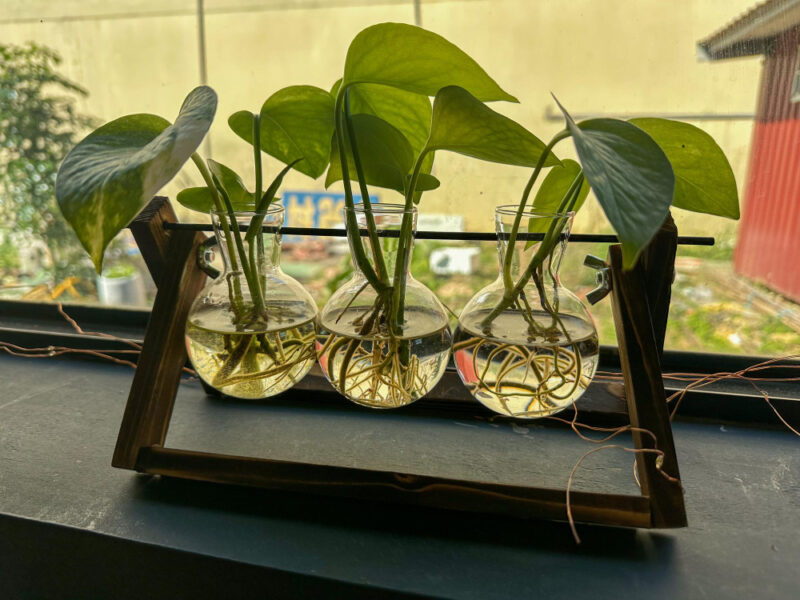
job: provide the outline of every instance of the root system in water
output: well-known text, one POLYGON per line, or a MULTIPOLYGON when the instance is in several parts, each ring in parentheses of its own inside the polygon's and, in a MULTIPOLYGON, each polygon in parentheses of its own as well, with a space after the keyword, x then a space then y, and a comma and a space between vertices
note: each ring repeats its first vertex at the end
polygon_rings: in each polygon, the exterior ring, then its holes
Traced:
POLYGON ((260 332, 236 332, 229 329, 204 327, 191 319, 187 324, 186 335, 188 353, 194 367, 200 377, 216 389, 229 396, 246 399, 261 399, 275 395, 291 387, 309 371, 316 358, 314 348, 316 328, 313 320, 260 332))
POLYGON ((390 335, 387 329, 376 325, 366 334, 360 334, 366 320, 371 318, 368 308, 347 309, 337 317, 321 324, 317 345, 320 364, 327 378, 338 391, 356 403, 375 408, 393 408, 409 404, 422 397, 438 382, 446 367, 450 351, 451 335, 445 319, 421 310, 407 309, 404 335, 400 337, 390 335))
POLYGON ((489 311, 470 314, 468 322, 460 322, 456 331, 453 344, 454 358, 461 378, 474 397, 489 408, 499 413, 521 418, 537 418, 552 415, 569 406, 583 394, 593 377, 597 366, 599 351, 597 334, 591 324, 572 316, 561 315, 556 318, 544 311, 531 313, 535 328, 527 327, 518 313, 508 311, 495 318, 488 333, 482 330, 481 323, 489 311))

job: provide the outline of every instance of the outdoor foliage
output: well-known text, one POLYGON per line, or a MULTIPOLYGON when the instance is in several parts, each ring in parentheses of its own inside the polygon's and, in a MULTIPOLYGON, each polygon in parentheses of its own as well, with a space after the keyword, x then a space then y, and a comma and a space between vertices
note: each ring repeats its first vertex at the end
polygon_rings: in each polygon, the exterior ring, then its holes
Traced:
POLYGON ((31 43, 21 46, 0 44, 0 220, 12 230, 31 234, 44 240, 48 247, 52 261, 52 276, 58 282, 68 275, 91 275, 91 270, 73 232, 57 207, 54 190, 58 165, 75 144, 81 131, 93 125, 92 120, 78 111, 76 104, 78 99, 87 95, 86 91, 59 74, 60 57, 47 47, 31 43))

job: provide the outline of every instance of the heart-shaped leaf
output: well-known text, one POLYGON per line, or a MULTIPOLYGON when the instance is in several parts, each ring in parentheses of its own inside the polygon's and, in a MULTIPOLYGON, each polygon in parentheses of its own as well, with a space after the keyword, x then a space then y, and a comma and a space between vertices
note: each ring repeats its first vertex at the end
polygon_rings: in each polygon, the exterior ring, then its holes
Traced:
POLYGON ((255 194, 247 190, 240 176, 231 169, 224 165, 211 159, 207 159, 207 163, 210 171, 218 180, 227 194, 234 208, 238 206, 247 207, 254 210, 255 204, 255 194))
MULTIPOLYGON (((303 85, 287 87, 276 92, 265 101, 260 112, 260 138, 262 150, 286 164, 301 158, 294 169, 313 178, 319 177, 328 166, 330 143, 334 129, 334 99, 326 90, 312 86, 303 85)), ((232 130, 243 139, 252 144, 253 116, 249 111, 240 111, 230 116, 228 122, 232 130)))
POLYGON ((517 102, 516 98, 506 92, 470 57, 456 46, 439 35, 414 26, 398 23, 383 23, 368 27, 360 32, 352 41, 348 50, 344 70, 343 85, 348 86, 358 83, 375 83, 399 88, 426 96, 433 96, 442 88, 449 85, 457 85, 464 88, 482 101, 503 100, 517 102))
POLYGON ((639 118, 629 121, 651 136, 664 152, 671 163, 675 178, 675 187, 672 206, 692 211, 736 219, 740 217, 737 187, 732 169, 722 150, 709 134, 688 123, 656 118, 639 118))
POLYGON ((576 124, 563 107, 558 104, 564 115, 585 175, 600 204, 621 242, 624 266, 629 269, 634 265, 639 254, 659 229, 667 215, 672 201, 675 180, 669 160, 655 141, 642 130, 626 121, 605 118, 589 120, 576 124))
MULTIPOLYGON (((414 154, 408 141, 400 131, 385 121, 372 115, 358 114, 351 117, 362 168, 367 184, 395 190, 404 195, 408 181, 408 177, 414 165, 414 154)), ((332 183, 342 179, 342 174, 338 146, 335 139, 331 149, 331 162, 325 182, 326 187, 332 183)), ((432 175, 420 175, 416 189, 423 191, 438 188, 439 182, 432 175)), ((351 179, 357 179, 355 166, 349 150, 349 144, 345 139, 345 146, 348 151, 348 167, 351 179)))
POLYGON ((160 189, 171 180, 199 146, 212 123, 217 104, 217 94, 206 85, 193 89, 186 98, 173 125, 159 116, 144 114, 129 115, 107 123, 87 136, 67 155, 58 172, 56 184, 56 196, 60 209, 91 257, 97 271, 101 271, 104 250, 117 233, 127 226, 160 189))
MULTIPOLYGON (((254 194, 246 190, 244 183, 235 172, 221 163, 208 159, 209 170, 215 175, 225 190, 235 211, 252 211, 255 207, 254 194)), ((189 209, 208 214, 211 210, 216 208, 211 191, 206 187, 193 187, 180 191, 176 198, 179 203, 189 209)))
POLYGON ((182 190, 177 194, 176 199, 181 205, 188 209, 208 214, 211 210, 215 208, 211 192, 205 187, 193 187, 182 190))
MULTIPOLYGON (((369 84, 358 84, 350 87, 350 114, 370 114, 380 118, 398 129, 406 138, 410 144, 415 155, 419 153, 424 146, 429 134, 432 112, 430 99, 426 96, 383 85, 369 84)), ((337 94, 341 79, 335 84, 332 94, 337 94)))
MULTIPOLYGON (((576 161, 569 159, 563 159, 561 165, 553 166, 538 189, 531 208, 538 213, 553 214, 558 211, 562 201, 576 178, 581 172, 581 167, 576 161)), ((528 233, 545 233, 550 226, 550 219, 544 218, 530 218, 528 225, 528 233)), ((588 182, 584 179, 572 210, 577 213, 583 205, 590 190, 588 182)), ((530 241, 526 247, 530 247, 536 241, 530 241)))
MULTIPOLYGON (((397 128, 407 139, 415 156, 421 152, 429 136, 432 109, 430 99, 425 96, 385 85, 369 84, 358 84, 350 87, 350 114, 371 114, 380 118, 397 128)), ((436 152, 430 151, 423 158, 416 192, 413 198, 414 203, 418 204, 425 189, 433 189, 439 184, 426 176, 431 173, 436 152)), ((331 94, 335 96, 341 83, 341 78, 332 88, 331 94)))
MULTIPOLYGON (((544 143, 516 122, 494 111, 463 88, 455 86, 450 86, 442 89, 437 93, 434 101, 430 136, 426 145, 427 150, 448 150, 483 160, 505 164, 532 167, 536 165, 545 147, 544 143)), ((558 159, 550 153, 544 165, 558 164, 558 159)))

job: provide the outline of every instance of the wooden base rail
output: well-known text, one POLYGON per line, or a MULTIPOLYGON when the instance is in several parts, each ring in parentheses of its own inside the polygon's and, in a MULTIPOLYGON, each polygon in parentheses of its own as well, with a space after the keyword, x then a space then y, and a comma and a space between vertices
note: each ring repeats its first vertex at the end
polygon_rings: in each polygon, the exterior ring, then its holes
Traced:
MULTIPOLYGON (((536 516, 554 520, 565 520, 564 490, 484 483, 392 472, 225 455, 159 447, 141 448, 136 468, 141 472, 220 483, 252 486, 291 492, 321 494, 371 500, 439 507, 468 512, 486 512, 487 506, 498 512, 518 517, 536 516)), ((648 499, 643 496, 593 493, 570 491, 571 509, 576 521, 628 527, 650 527, 650 509, 648 499)))
MULTIPOLYGON (((126 406, 112 462, 113 466, 145 473, 303 493, 334 495, 366 500, 414 504, 462 511, 504 514, 516 517, 566 520, 566 490, 470 481, 403 473, 218 454, 168 448, 164 444, 183 365, 187 360, 183 328, 192 302, 201 289, 206 277, 196 264, 197 251, 206 236, 195 230, 164 226, 178 222, 166 198, 157 197, 130 227, 158 289, 141 356, 126 406)), ((625 387, 625 396, 631 426, 653 434, 633 434, 634 447, 641 449, 657 447, 664 455, 638 454, 637 463, 642 495, 627 495, 578 491, 570 492, 570 506, 575 521, 625 527, 662 528, 686 526, 687 521, 660 366, 674 267, 677 231, 670 217, 647 249, 635 269, 623 272, 620 246, 610 245, 607 263, 610 268, 612 287, 611 298, 625 387)), ((270 418, 267 406, 263 418, 270 418)))

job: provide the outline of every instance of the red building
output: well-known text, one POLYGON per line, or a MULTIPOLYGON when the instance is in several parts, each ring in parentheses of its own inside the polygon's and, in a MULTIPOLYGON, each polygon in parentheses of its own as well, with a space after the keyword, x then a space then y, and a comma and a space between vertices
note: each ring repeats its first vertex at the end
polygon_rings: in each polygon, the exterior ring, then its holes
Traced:
POLYGON ((762 72, 756 116, 752 139, 741 222, 734 257, 735 271, 767 285, 774 290, 800 303, 800 140, 800 0, 769 0, 758 5, 725 28, 699 43, 699 50, 706 59, 715 60, 763 54, 765 58, 762 72))

